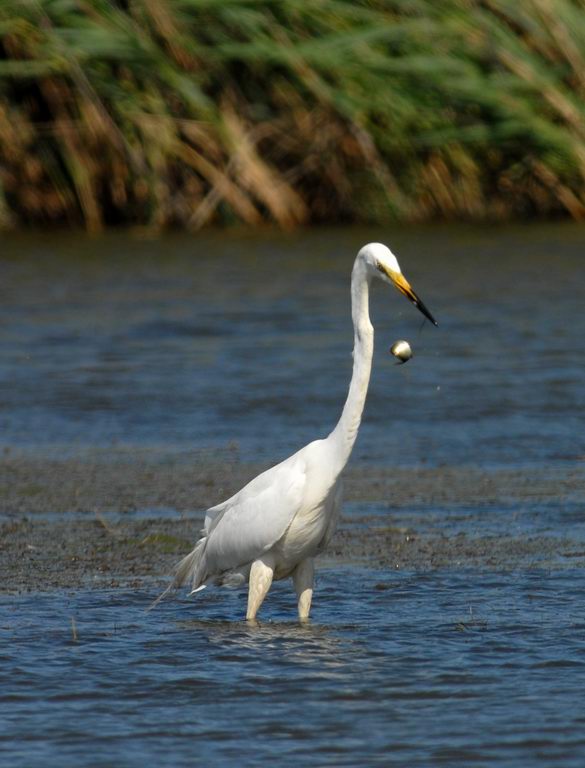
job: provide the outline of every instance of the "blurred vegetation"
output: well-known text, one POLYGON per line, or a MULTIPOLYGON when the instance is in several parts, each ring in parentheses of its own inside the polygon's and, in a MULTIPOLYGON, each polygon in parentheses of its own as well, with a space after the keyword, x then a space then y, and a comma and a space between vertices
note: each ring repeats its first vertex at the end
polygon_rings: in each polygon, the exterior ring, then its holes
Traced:
POLYGON ((81 224, 93 232, 108 224, 200 227, 212 222, 259 224, 267 220, 287 228, 303 222, 418 220, 437 218, 497 219, 560 215, 585 217, 585 4, 580 0, 147 0, 2 0, 0 7, 0 226, 81 224))

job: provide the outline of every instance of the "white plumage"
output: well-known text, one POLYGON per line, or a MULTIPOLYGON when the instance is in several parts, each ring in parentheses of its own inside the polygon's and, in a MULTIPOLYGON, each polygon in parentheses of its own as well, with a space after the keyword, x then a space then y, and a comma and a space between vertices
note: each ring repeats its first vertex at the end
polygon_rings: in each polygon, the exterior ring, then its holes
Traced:
POLYGON ((257 476, 231 498, 207 510, 204 527, 193 551, 178 564, 172 587, 189 583, 194 592, 207 584, 234 584, 249 581, 247 620, 253 620, 273 580, 292 576, 297 591, 299 619, 304 620, 309 617, 313 585, 313 558, 325 548, 334 532, 341 505, 341 474, 350 456, 360 423, 369 382, 373 349, 373 329, 369 318, 368 303, 370 281, 376 277, 394 285, 416 305, 422 313, 436 325, 435 321, 403 276, 396 258, 386 246, 374 242, 363 247, 356 256, 351 281, 352 316, 354 327, 354 367, 349 392, 340 420, 328 437, 312 442, 285 460, 257 476))

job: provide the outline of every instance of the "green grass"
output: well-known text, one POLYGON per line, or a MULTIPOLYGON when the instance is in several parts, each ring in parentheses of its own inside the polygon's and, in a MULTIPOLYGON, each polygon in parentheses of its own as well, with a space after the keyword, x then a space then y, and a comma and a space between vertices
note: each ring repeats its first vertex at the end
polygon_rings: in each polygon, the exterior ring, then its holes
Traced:
POLYGON ((4 0, 0 5, 0 227, 53 224, 85 226, 90 232, 115 224, 197 228, 213 223, 277 224, 286 229, 305 222, 347 222, 416 221, 437 218, 495 219, 563 215, 585 217, 585 4, 580 0, 409 0, 357 2, 348 0, 4 0))

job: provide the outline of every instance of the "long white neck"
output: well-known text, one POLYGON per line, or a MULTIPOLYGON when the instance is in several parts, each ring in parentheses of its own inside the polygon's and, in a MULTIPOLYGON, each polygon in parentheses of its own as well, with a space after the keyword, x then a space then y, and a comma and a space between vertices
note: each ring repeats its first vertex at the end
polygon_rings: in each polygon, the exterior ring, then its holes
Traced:
POLYGON ((358 257, 353 267, 351 285, 352 316, 354 328, 353 372, 347 398, 339 422, 327 439, 334 450, 335 458, 339 471, 343 469, 349 458, 358 433, 367 394, 371 371, 374 340, 374 332, 369 315, 369 277, 365 263, 358 257))

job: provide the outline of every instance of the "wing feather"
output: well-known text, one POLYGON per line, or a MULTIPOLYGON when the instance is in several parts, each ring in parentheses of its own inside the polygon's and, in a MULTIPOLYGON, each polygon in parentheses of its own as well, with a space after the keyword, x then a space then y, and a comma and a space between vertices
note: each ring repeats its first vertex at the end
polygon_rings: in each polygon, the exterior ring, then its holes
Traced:
POLYGON ((261 474, 230 499, 208 510, 205 521, 205 531, 207 538, 205 553, 208 574, 216 574, 243 566, 258 558, 275 544, 283 535, 302 505, 306 480, 306 466, 302 456, 296 454, 285 461, 261 474))

